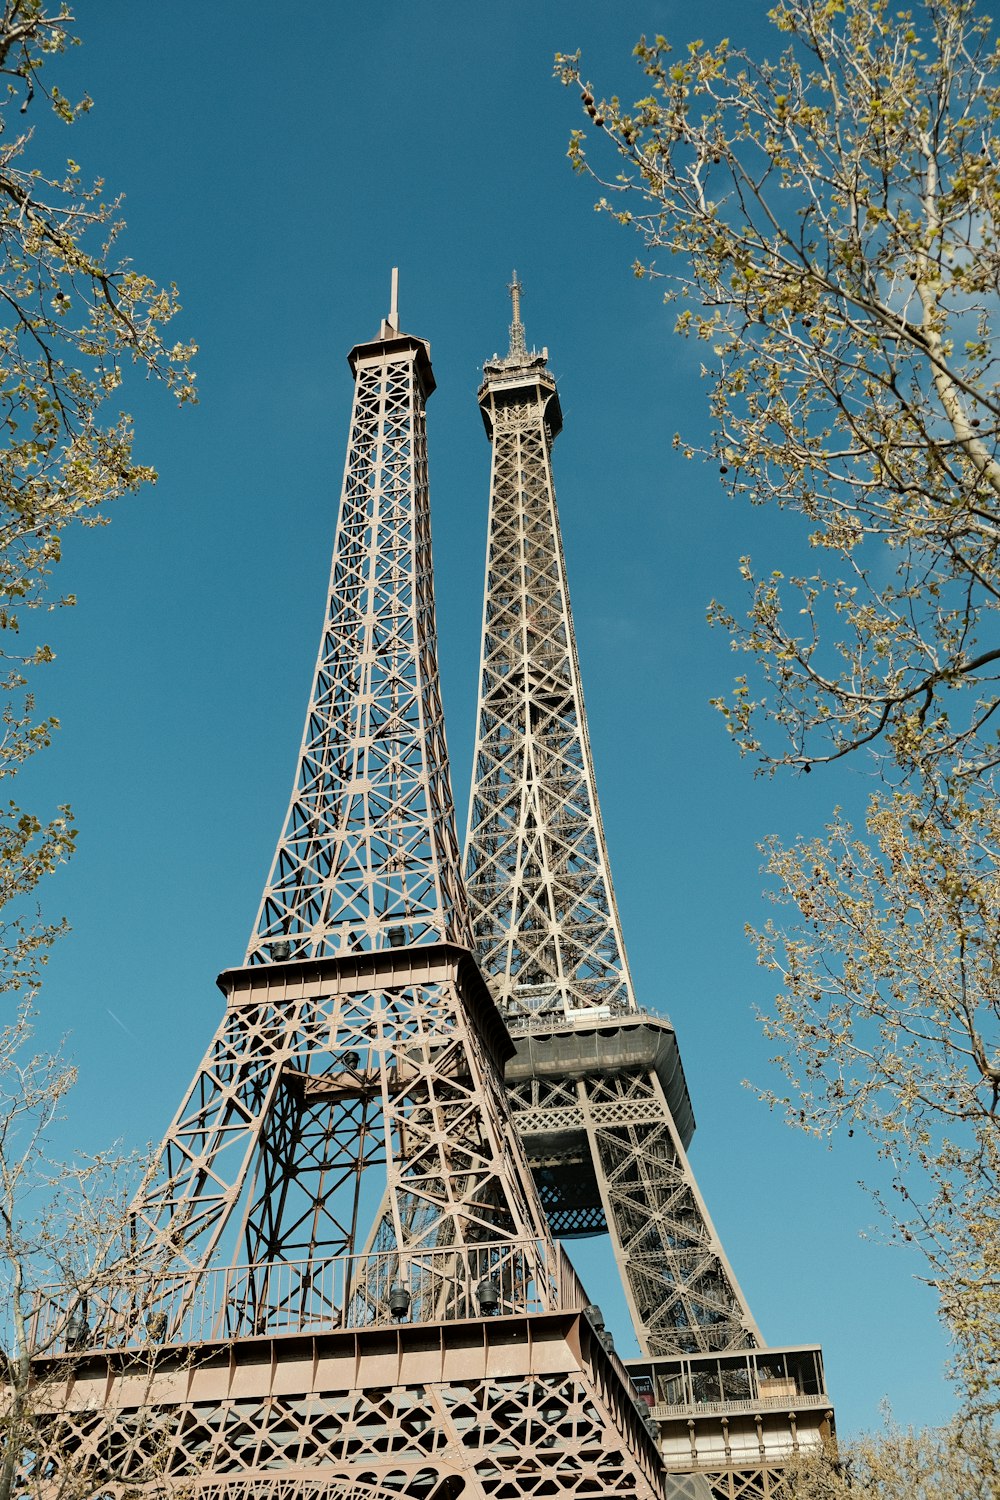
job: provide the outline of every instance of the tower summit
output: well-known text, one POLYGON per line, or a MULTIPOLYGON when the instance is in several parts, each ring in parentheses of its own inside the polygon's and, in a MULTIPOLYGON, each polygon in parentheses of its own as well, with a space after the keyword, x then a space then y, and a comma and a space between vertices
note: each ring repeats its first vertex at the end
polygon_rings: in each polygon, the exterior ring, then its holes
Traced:
POLYGON ((782 1456, 832 1430, 818 1349, 767 1351, 704 1203, 686 1153, 695 1125, 673 1027, 638 1005, 624 946, 597 794, 552 471, 552 446, 563 425, 558 393, 544 352, 528 351, 521 316, 522 285, 514 273, 509 354, 486 363, 478 398, 492 453, 478 722, 465 855, 471 919, 480 961, 517 1046, 505 1074, 514 1116, 554 1232, 564 1238, 607 1232, 643 1359, 635 1372, 659 1419, 668 1467, 708 1473, 716 1496, 769 1494, 782 1456), (767 1409, 771 1397, 809 1406, 809 1419, 767 1409), (698 1408, 706 1400, 714 1407, 710 1419, 698 1408))
POLYGON ((550 1231, 506 1104, 501 1075, 511 1041, 470 952, 437 678, 424 409, 434 385, 427 342, 400 331, 394 283, 392 306, 376 337, 350 351, 354 398, 323 630, 291 800, 244 964, 220 976, 225 1012, 133 1210, 132 1262, 143 1272, 61 1290, 42 1300, 34 1322, 43 1417, 33 1468, 46 1491, 71 1472, 75 1495, 188 1496, 195 1500, 511 1500, 524 1496, 661 1500, 666 1484, 647 1416, 588 1309, 588 1300, 550 1231))

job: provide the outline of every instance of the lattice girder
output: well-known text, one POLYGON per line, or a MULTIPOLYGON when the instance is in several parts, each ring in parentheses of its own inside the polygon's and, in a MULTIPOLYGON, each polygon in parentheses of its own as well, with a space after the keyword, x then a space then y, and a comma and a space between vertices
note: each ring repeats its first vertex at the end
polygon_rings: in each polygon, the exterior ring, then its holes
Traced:
POLYGON ((292 796, 243 970, 224 976, 228 1008, 133 1212, 135 1246, 149 1250, 159 1271, 187 1272, 194 1296, 198 1276, 217 1264, 246 1265, 248 1307, 268 1306, 253 1267, 293 1262, 306 1268, 377 1243, 387 1250, 501 1239, 547 1241, 544 1218, 523 1160, 501 1165, 513 1139, 496 1075, 498 1055, 486 1061, 459 982, 460 950, 443 963, 441 943, 471 941, 462 885, 437 671, 424 409, 434 385, 427 345, 384 323, 380 339, 353 349, 354 401, 325 621, 292 796), (374 1169, 389 1183, 380 1220, 370 1180, 374 1169), (425 960, 404 956, 427 947, 425 960))
MULTIPOLYGON (((161 1169, 135 1206, 136 1242, 160 1253, 160 1264, 202 1273, 225 1256, 253 1267, 285 1261, 303 1265, 360 1252, 367 1241, 397 1252, 503 1241, 532 1243, 551 1254, 549 1233, 504 1101, 500 1073, 506 1038, 491 1000, 465 950, 439 945, 230 971, 220 981, 229 998, 226 1015, 166 1142, 161 1169), (241 1149, 232 1151, 233 1118, 241 1125, 241 1149), (371 1168, 378 1172, 378 1189, 371 1187, 371 1168)), ((268 1307, 266 1292, 260 1288, 250 1299, 259 1310, 268 1307)))
POLYGON ((727 1259, 687 1158, 679 1118, 689 1136, 693 1122, 673 1030, 666 1021, 646 1016, 627 1016, 557 1029, 537 1025, 517 1035, 515 1055, 506 1068, 508 1096, 550 1224, 561 1236, 608 1231, 639 1345, 646 1353, 669 1354, 760 1346, 760 1334, 727 1259))
POLYGON ((640 1344, 648 1353, 667 1354, 758 1346, 761 1341, 753 1317, 731 1269, 702 1198, 655 1070, 635 1068, 570 1076, 539 1076, 519 1054, 509 1088, 514 1117, 553 1229, 564 1235, 608 1229, 640 1344))
POLYGON ((551 469, 551 445, 561 420, 554 383, 539 356, 488 364, 480 401, 493 446, 478 729, 466 846, 466 875, 475 936, 483 967, 508 1018, 601 1009, 607 1013, 636 1009, 617 913, 595 787, 551 469))
POLYGON ((318 957, 388 946, 390 929, 403 926, 408 942, 447 940, 468 942, 468 917, 461 882, 436 659, 424 405, 434 385, 424 341, 398 335, 354 349, 355 394, 326 615, 292 797, 245 962, 268 963, 277 944, 293 957, 318 957))
POLYGON ((505 358, 486 364, 479 400, 492 450, 478 732, 466 847, 466 866, 473 926, 486 973, 516 1038, 518 1053, 507 1074, 509 1095, 546 1210, 561 1233, 609 1232, 641 1349, 655 1354, 759 1344, 759 1335, 703 1204, 684 1151, 694 1124, 672 1028, 641 1014, 634 999, 610 874, 589 743, 551 463, 552 442, 562 423, 556 388, 543 355, 527 354, 522 333, 505 358))

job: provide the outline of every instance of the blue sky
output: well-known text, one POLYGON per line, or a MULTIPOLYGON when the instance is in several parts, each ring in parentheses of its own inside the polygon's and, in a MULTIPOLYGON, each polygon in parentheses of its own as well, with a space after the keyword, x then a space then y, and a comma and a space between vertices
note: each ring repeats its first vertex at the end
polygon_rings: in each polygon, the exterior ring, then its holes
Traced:
MULTIPOLYGON (((398 264, 402 326, 430 340, 438 385, 428 415, 441 667, 459 825, 464 828, 475 714, 489 457, 475 398, 483 360, 505 346, 511 267, 518 267, 529 343, 548 344, 566 421, 554 462, 590 724, 611 860, 639 999, 675 1022, 698 1122, 691 1159, 759 1325, 772 1343, 822 1341, 842 1432, 873 1425, 885 1395, 903 1422, 940 1421, 951 1409, 943 1343, 916 1256, 880 1243, 876 1211, 857 1183, 878 1174, 863 1140, 836 1140, 832 1149, 789 1131, 742 1083, 776 1081, 753 1011, 772 997, 742 929, 764 919, 758 841, 817 830, 835 803, 856 807, 864 791, 860 768, 764 783, 737 758, 707 700, 723 690, 733 667, 726 642, 703 622, 713 595, 739 602, 738 556, 780 567, 787 556, 788 529, 727 499, 712 468, 687 464, 671 451, 673 432, 704 433, 708 421, 695 350, 675 340, 655 286, 630 276, 638 242, 593 211, 594 191, 564 160, 579 101, 552 79, 552 54, 579 48, 601 92, 643 93, 630 50, 642 32, 690 38, 688 8, 677 4, 507 0, 502 5, 302 2, 291 12, 227 0, 79 0, 80 49, 52 70, 67 95, 90 90, 96 108, 71 131, 41 122, 38 149, 65 152, 126 197, 124 251, 143 272, 179 284, 184 310, 178 332, 199 341, 200 406, 177 413, 162 392, 138 382, 129 393, 142 455, 160 470, 158 487, 118 507, 112 526, 69 543, 61 584, 80 604, 45 624, 59 657, 40 685, 41 704, 63 720, 57 743, 31 777, 37 798, 72 802, 82 827, 78 857, 47 886, 49 911, 66 911, 74 929, 52 960, 41 1027, 47 1040, 66 1032, 82 1071, 64 1136, 84 1149, 160 1137, 221 1013, 213 976, 241 959, 288 797, 322 613, 351 394, 346 350, 376 332, 398 264)), ((698 33, 775 51, 763 9, 724 2, 701 11, 698 33)), ((573 1255, 608 1311, 602 1246, 591 1244, 573 1255)))

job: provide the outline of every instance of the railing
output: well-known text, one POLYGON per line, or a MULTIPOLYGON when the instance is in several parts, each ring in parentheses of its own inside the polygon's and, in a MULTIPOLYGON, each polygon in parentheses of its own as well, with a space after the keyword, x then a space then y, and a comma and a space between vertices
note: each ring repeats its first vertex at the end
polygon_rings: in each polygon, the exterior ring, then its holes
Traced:
POLYGON ((568 1013, 561 1008, 534 1012, 515 1010, 518 999, 515 991, 515 999, 510 1002, 510 1008, 501 1008, 507 1029, 512 1036, 530 1033, 582 1029, 601 1021, 641 1021, 645 1019, 670 1023, 666 1015, 644 1006, 629 1006, 620 1002, 611 1003, 601 1002, 589 1007, 581 1007, 568 1013))
POLYGON ((81 1291, 43 1291, 37 1298, 32 1321, 32 1346, 38 1355, 232 1340, 247 1337, 436 1322, 583 1308, 587 1299, 560 1246, 554 1262, 545 1244, 531 1241, 335 1257, 318 1261, 279 1262, 196 1271, 173 1271, 152 1278, 132 1275, 81 1291))
POLYGON ((650 1406, 651 1414, 659 1420, 665 1421, 675 1418, 740 1413, 752 1414, 762 1411, 794 1412, 821 1407, 829 1408, 831 1404, 830 1397, 826 1393, 816 1394, 795 1393, 789 1396, 761 1395, 754 1399, 743 1398, 714 1401, 666 1403, 655 1403, 650 1406))
POLYGON ((556 1249, 558 1269, 558 1306, 560 1310, 582 1310, 590 1305, 590 1301, 574 1267, 561 1243, 556 1242, 556 1249))

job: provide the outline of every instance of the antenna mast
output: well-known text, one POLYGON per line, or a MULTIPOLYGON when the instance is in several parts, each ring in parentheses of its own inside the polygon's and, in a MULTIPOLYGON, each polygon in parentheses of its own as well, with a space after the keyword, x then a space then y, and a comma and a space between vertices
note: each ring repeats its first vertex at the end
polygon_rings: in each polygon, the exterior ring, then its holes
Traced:
POLYGON ((520 299, 523 288, 515 269, 512 273, 512 281, 508 287, 512 302, 512 321, 509 328, 509 349, 507 358, 509 362, 523 362, 527 357, 524 327, 521 320, 520 299))

